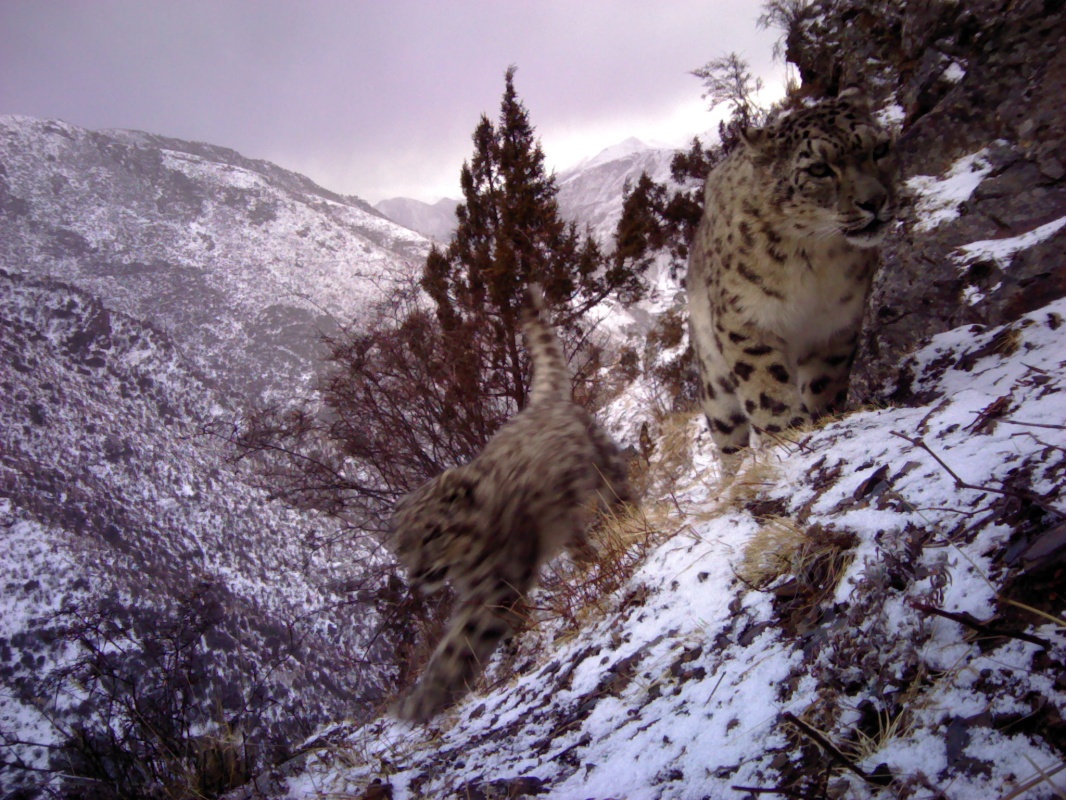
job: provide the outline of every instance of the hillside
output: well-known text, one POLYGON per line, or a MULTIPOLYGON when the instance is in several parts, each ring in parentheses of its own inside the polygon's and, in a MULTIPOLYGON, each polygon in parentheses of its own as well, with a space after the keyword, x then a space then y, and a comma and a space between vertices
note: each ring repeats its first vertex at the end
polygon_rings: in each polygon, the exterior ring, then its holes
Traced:
POLYGON ((90 132, 57 122, 0 116, 0 514, 5 556, 0 562, 0 795, 43 779, 37 769, 111 776, 117 785, 180 784, 179 768, 215 738, 245 765, 274 762, 295 741, 328 720, 369 709, 382 695, 389 659, 374 642, 378 619, 366 610, 351 619, 350 565, 320 546, 340 533, 335 522, 289 512, 226 465, 227 450, 204 430, 236 421, 250 400, 290 396, 315 378, 319 331, 352 318, 417 267, 429 243, 377 215, 362 202, 335 196, 304 178, 224 149, 132 132, 90 132))
MULTIPOLYGON (((1066 631, 1060 616, 1066 487, 1066 427, 1041 421, 1066 419, 1064 300, 1003 328, 978 330, 968 327, 939 336, 909 360, 916 400, 907 407, 862 411, 764 452, 725 490, 701 419, 685 417, 664 434, 648 468, 654 500, 625 530, 631 548, 660 542, 627 582, 607 596, 588 596, 595 574, 567 573, 573 587, 558 581, 533 601, 540 619, 512 651, 493 660, 483 690, 436 723, 416 728, 384 718, 365 725, 331 725, 304 744, 304 753, 233 797, 317 798, 359 795, 376 781, 391 787, 391 797, 728 798, 765 793, 802 797, 1050 798, 1054 793, 1040 775, 1063 769, 1066 631), (851 772, 818 744, 818 735, 832 742, 851 772)), ((643 400, 623 398, 608 416, 618 428, 644 413, 643 400)))
MULTIPOLYGON (((0 272, 0 345, 4 402, 0 408, 0 515, 6 551, 0 572, 3 600, 0 628, 0 737, 26 743, 3 752, 5 765, 16 759, 38 769, 75 757, 63 750, 77 726, 134 726, 132 735, 175 718, 207 734, 229 725, 244 731, 249 759, 276 758, 293 736, 339 714, 350 714, 360 698, 381 696, 371 670, 352 671, 351 661, 364 658, 373 620, 356 627, 334 606, 345 599, 328 588, 342 574, 308 552, 307 541, 333 528, 286 511, 224 467, 222 447, 199 428, 224 409, 213 389, 162 332, 105 306, 89 294, 57 282, 0 272), (192 681, 184 706, 150 706, 153 696, 192 681)), ((0 770, 0 786, 26 779, 26 772, 0 770)), ((103 759, 115 742, 98 742, 103 759)))
POLYGON ((0 267, 70 283, 96 296, 112 309, 146 321, 167 333, 207 377, 245 396, 276 391, 289 384, 307 384, 319 331, 347 321, 390 288, 391 276, 406 277, 419 266, 429 246, 423 237, 388 221, 363 202, 329 193, 304 177, 218 147, 128 131, 89 131, 59 122, 0 115, 0 267))
MULTIPOLYGON (((318 331, 351 319, 418 268, 430 244, 355 198, 338 196, 293 173, 215 146, 126 131, 90 132, 59 122, 0 116, 0 536, 0 795, 98 799, 109 786, 129 797, 331 798, 546 797, 578 800, 766 797, 1045 800, 1066 790, 1066 534, 1066 125, 1060 93, 1066 71, 1066 9, 1051 0, 871 3, 867 0, 817 0, 789 23, 786 53, 812 94, 863 82, 899 135, 902 205, 870 306, 848 414, 771 443, 749 458, 736 481, 723 483, 705 426, 663 376, 688 364, 681 286, 664 271, 643 306, 599 308, 600 328, 628 338, 631 381, 601 415, 632 457, 644 511, 596 531, 602 558, 588 566, 557 559, 530 600, 529 628, 495 655, 477 692, 426 727, 403 726, 385 715, 398 668, 380 630, 408 624, 401 612, 383 621, 365 597, 382 589, 373 539, 320 516, 294 513, 242 480, 217 437, 253 400, 272 402, 303 393, 315 378, 318 331)), ((602 237, 613 229, 625 182, 645 170, 664 182, 671 153, 630 140, 558 176, 560 207, 602 237)))

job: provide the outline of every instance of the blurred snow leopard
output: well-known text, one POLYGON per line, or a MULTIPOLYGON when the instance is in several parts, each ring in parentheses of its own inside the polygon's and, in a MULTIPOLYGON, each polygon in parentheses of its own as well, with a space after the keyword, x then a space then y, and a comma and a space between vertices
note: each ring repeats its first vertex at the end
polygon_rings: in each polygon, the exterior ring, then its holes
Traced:
POLYGON ((448 470, 399 501, 391 521, 389 544, 408 571, 414 588, 432 592, 449 581, 457 596, 456 611, 416 686, 394 706, 393 712, 402 719, 424 722, 465 696, 499 643, 513 634, 521 622, 519 604, 533 586, 539 568, 566 547, 577 556, 587 557, 590 546, 585 532, 598 508, 615 508, 634 501, 624 461, 614 441, 590 414, 572 401, 571 379, 561 343, 546 319, 545 302, 540 287, 532 284, 523 317, 524 335, 534 369, 528 405, 497 432, 477 457, 468 464, 448 470))

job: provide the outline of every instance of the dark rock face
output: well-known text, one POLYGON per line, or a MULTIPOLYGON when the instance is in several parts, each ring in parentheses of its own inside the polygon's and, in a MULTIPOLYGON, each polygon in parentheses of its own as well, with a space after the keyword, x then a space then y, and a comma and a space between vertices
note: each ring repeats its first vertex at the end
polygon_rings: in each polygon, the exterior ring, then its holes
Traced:
POLYGON ((902 224, 888 243, 868 311, 865 337, 853 384, 860 399, 882 395, 896 384, 895 364, 923 338, 965 323, 1001 324, 1066 294, 1066 227, 1049 232, 1041 227, 1066 216, 1066 21, 1063 3, 1050 0, 977 0, 961 4, 928 0, 873 4, 860 0, 823 0, 813 6, 788 37, 788 56, 813 92, 832 93, 851 82, 866 86, 877 102, 895 108, 902 125, 898 148, 903 171, 902 224), (944 176, 960 159, 981 152, 988 165, 987 174, 958 208, 958 215, 930 229, 920 224, 915 176, 944 176), (1005 257, 969 256, 959 249, 974 242, 1012 239, 1035 231, 1046 237, 1005 257))

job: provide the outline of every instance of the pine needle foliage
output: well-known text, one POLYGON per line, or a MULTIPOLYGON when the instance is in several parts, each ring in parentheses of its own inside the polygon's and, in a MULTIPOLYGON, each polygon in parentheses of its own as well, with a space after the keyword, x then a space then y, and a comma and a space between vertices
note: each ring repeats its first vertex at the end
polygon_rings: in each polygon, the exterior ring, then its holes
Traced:
POLYGON ((421 285, 434 303, 437 322, 448 345, 457 402, 465 406, 477 405, 496 410, 501 421, 526 404, 530 370, 519 332, 524 290, 531 283, 540 282, 550 307, 564 310, 557 322, 563 329, 571 351, 583 343, 588 332, 581 319, 586 312, 614 293, 628 303, 639 298, 643 291, 638 264, 608 260, 592 238, 560 217, 554 176, 546 171, 544 154, 526 109, 514 87, 515 66, 506 70, 504 94, 497 123, 483 115, 473 134, 475 153, 462 169, 460 179, 464 200, 456 210, 458 225, 453 241, 444 249, 433 248, 426 262, 421 285))

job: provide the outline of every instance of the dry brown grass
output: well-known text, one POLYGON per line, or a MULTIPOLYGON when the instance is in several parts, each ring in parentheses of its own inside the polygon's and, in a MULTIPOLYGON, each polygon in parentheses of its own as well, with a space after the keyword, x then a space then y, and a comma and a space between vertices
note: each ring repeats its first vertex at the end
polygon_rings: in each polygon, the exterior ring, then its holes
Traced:
POLYGON ((755 449, 746 455, 736 476, 731 480, 722 484, 719 496, 719 503, 723 511, 730 511, 747 507, 764 495, 767 490, 778 484, 779 474, 778 464, 770 451, 755 449))
POLYGON ((746 584, 759 589, 765 588, 784 575, 793 573, 800 568, 809 544, 806 532, 789 518, 776 516, 765 520, 746 546, 741 561, 735 568, 738 575, 746 584))
POLYGON ((737 570, 738 576, 755 589, 764 590, 786 576, 790 576, 792 585, 788 595, 802 600, 803 609, 812 609, 835 590, 841 578, 854 557, 855 536, 851 533, 826 530, 819 525, 802 528, 789 518, 771 517, 764 520, 759 530, 749 542, 737 570))
POLYGON ((693 447, 692 424, 696 416, 695 412, 679 413, 662 412, 654 415, 652 423, 652 436, 650 449, 630 465, 630 479, 638 496, 662 496, 676 489, 681 482, 692 477, 693 447))
POLYGON ((559 559, 546 569, 540 583, 543 589, 540 610, 543 621, 558 620, 562 622, 564 631, 574 632, 591 619, 600 619, 616 607, 619 594, 646 559, 651 550, 677 532, 682 523, 667 505, 661 504, 651 507, 629 507, 619 513, 607 514, 588 536, 595 556, 587 560, 559 559))

